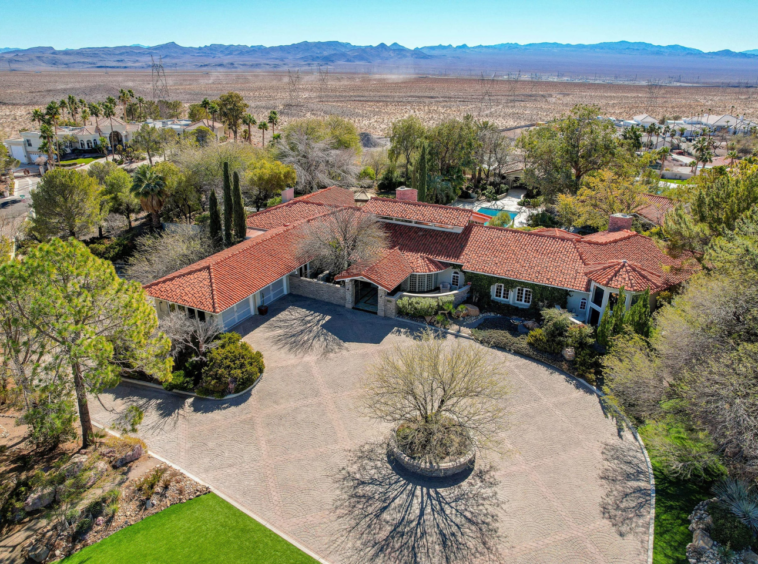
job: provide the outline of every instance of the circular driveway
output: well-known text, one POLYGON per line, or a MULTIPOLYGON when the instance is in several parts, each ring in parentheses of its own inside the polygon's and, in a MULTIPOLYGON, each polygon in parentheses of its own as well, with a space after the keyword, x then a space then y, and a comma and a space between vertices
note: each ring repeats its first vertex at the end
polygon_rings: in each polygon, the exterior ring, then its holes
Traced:
POLYGON ((358 386, 367 366, 378 353, 418 332, 417 326, 291 295, 271 304, 269 316, 252 318, 236 328, 255 349, 263 352, 267 370, 253 391, 228 401, 196 399, 124 384, 89 402, 94 420, 107 425, 129 404, 139 404, 146 413, 139 433, 151 450, 195 475, 331 562, 407 561, 466 562, 485 560, 514 563, 599 562, 647 563, 650 516, 650 485, 644 456, 630 431, 618 428, 615 420, 605 415, 597 396, 575 381, 536 362, 495 350, 490 352, 504 365, 511 389, 508 426, 501 438, 502 453, 479 456, 475 470, 465 480, 421 481, 405 474, 388 462, 383 442, 389 427, 360 416, 357 404, 358 386))

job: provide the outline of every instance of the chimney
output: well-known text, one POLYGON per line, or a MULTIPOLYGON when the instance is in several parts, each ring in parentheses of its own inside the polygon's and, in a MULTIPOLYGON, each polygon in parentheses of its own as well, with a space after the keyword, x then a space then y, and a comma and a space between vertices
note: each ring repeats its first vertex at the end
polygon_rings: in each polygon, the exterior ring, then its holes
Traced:
POLYGON ((615 232, 623 230, 631 230, 632 226, 633 216, 631 215, 619 213, 617 214, 612 214, 609 219, 608 232, 615 232))
POLYGON ((396 189, 396 199, 400 201, 410 201, 417 202, 417 190, 403 186, 396 189))
POLYGON ((283 191, 282 191, 281 195, 282 203, 285 203, 290 201, 295 198, 294 197, 294 186, 293 188, 289 188, 283 191))

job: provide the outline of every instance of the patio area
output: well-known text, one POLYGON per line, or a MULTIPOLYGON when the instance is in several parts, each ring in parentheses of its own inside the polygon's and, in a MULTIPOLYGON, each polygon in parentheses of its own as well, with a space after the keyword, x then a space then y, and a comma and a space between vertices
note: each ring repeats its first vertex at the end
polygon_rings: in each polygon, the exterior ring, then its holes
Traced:
POLYGON ((89 401, 94 420, 107 425, 128 405, 138 404, 146 413, 139 433, 151 450, 194 474, 331 562, 403 561, 470 562, 485 560, 514 563, 597 562, 647 563, 650 516, 650 484, 643 453, 629 431, 619 432, 615 421, 605 415, 597 397, 575 381, 539 363, 496 350, 490 352, 506 369, 510 387, 508 428, 503 431, 499 454, 489 453, 478 458, 474 472, 448 480, 420 480, 397 469, 386 456, 385 442, 389 427, 361 416, 357 399, 361 379, 377 353, 415 337, 418 326, 292 295, 272 303, 268 315, 251 318, 235 329, 257 350, 263 351, 266 368, 261 381, 250 393, 224 402, 193 398, 123 384, 89 401), (446 542, 443 553, 434 543, 446 542))

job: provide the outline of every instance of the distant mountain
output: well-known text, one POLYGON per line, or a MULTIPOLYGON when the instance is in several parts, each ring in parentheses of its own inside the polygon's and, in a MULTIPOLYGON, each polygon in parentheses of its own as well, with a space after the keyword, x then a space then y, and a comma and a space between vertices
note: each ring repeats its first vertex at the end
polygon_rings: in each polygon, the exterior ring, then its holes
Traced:
POLYGON ((590 79, 600 76, 642 80, 653 78, 684 81, 721 81, 755 79, 758 74, 758 50, 740 53, 731 51, 707 52, 679 45, 660 46, 648 43, 623 41, 593 44, 534 43, 530 44, 503 43, 494 45, 438 45, 410 49, 396 43, 389 45, 359 46, 337 41, 307 42, 278 46, 213 44, 199 47, 184 47, 173 42, 149 47, 138 45, 57 50, 49 46, 15 50, 0 48, 0 69, 23 70, 106 69, 148 69, 151 64, 151 56, 162 59, 167 69, 201 70, 205 71, 306 69, 326 65, 337 71, 382 72, 465 75, 512 73, 583 77, 590 79))
POLYGON ((15 51, 19 50, 18 48, 14 48, 6 47, 4 48, 0 47, 0 53, 11 51, 15 51))
POLYGON ((753 55, 758 55, 758 49, 754 49, 754 50, 743 51, 744 54, 753 55))

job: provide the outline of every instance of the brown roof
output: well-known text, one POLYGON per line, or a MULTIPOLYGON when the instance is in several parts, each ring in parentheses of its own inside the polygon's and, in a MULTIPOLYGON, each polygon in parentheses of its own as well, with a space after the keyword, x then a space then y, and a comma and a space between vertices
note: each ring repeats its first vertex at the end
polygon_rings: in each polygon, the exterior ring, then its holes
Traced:
POLYGON ((336 281, 359 277, 370 281, 388 291, 391 291, 404 281, 414 271, 401 252, 397 249, 392 249, 387 252, 379 259, 370 263, 360 263, 352 265, 348 270, 335 277, 336 281))
POLYGON ((663 196, 648 194, 642 196, 647 200, 647 204, 637 209, 635 213, 658 226, 662 225, 666 213, 675 207, 676 203, 669 198, 663 196))

